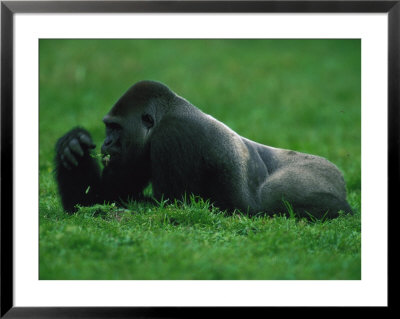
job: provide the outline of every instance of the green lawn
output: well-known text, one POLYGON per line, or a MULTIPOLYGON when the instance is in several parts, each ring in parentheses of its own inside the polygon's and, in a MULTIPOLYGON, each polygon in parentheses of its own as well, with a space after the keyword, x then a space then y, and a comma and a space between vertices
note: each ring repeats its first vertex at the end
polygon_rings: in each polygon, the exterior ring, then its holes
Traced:
MULTIPOLYGON (((40 129, 39 172, 40 188, 39 211, 40 243, 40 279, 361 279, 361 42, 357 40, 40 40, 40 129), (81 125, 90 131, 99 148, 104 137, 104 127, 101 120, 116 100, 135 82, 144 79, 161 81, 204 111, 219 119, 241 135, 267 145, 320 155, 335 163, 343 172, 347 185, 349 202, 356 213, 352 216, 344 216, 328 221, 308 221, 278 216, 249 218, 241 214, 227 215, 198 198, 192 198, 191 204, 169 203, 152 204, 131 202, 125 209, 113 204, 82 208, 74 215, 68 215, 62 210, 53 175, 54 146, 58 138, 76 125, 81 125)), ((151 186, 146 191, 151 194, 151 186)))

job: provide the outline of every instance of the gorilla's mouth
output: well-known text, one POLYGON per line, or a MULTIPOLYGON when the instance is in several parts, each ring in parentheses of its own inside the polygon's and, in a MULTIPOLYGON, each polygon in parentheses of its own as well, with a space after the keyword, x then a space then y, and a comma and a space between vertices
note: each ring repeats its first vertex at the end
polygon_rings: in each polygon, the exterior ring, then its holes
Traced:
POLYGON ((109 154, 105 154, 102 159, 103 166, 106 167, 109 165, 111 159, 111 155, 109 154))
POLYGON ((111 152, 113 153, 107 152, 103 154, 102 157, 101 161, 104 167, 104 168, 109 166, 112 165, 114 166, 116 163, 120 163, 121 162, 121 158, 120 153, 116 152, 111 152))

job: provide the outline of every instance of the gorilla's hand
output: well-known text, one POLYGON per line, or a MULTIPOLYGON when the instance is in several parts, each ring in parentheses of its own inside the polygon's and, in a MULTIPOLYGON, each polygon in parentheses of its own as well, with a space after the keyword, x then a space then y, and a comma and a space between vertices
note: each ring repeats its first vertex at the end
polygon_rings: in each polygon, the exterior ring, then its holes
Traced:
POLYGON ((96 147, 92 140, 91 136, 85 129, 81 128, 74 128, 69 132, 59 139, 56 145, 56 151, 58 159, 58 162, 62 164, 66 169, 70 170, 75 167, 78 167, 81 161, 89 156, 90 156, 90 151, 96 147))
POLYGON ((88 206, 102 201, 101 194, 101 180, 100 169, 96 159, 91 156, 91 151, 95 146, 90 135, 85 129, 77 127, 73 129, 59 139, 56 145, 55 168, 55 176, 64 209, 70 213, 76 211, 76 204, 88 206))

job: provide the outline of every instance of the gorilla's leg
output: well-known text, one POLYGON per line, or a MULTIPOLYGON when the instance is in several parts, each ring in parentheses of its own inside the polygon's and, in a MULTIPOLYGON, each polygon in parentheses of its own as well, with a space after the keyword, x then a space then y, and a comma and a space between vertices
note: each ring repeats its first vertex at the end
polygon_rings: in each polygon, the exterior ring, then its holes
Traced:
POLYGON ((289 214, 287 203, 289 203, 296 216, 309 218, 312 216, 318 219, 323 218, 333 218, 338 217, 339 210, 348 213, 353 213, 346 199, 341 197, 342 192, 331 185, 320 176, 315 177, 318 172, 303 169, 299 175, 299 168, 293 167, 280 169, 267 178, 266 182, 261 186, 259 195, 263 206, 269 215, 281 213, 287 215, 289 214))

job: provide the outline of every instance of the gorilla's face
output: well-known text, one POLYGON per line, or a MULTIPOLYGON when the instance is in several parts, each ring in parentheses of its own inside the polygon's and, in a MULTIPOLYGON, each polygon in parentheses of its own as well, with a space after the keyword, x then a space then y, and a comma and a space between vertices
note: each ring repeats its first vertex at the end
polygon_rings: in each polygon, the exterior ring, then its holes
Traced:
POLYGON ((148 152, 148 143, 150 135, 155 124, 155 118, 151 109, 152 108, 134 105, 127 107, 122 99, 116 104, 108 114, 104 117, 103 121, 106 127, 106 137, 101 149, 103 159, 102 161, 105 168, 122 168, 128 165, 133 165, 144 160, 148 152))
POLYGON ((128 172, 133 169, 139 171, 141 167, 148 165, 151 135, 158 125, 164 115, 169 103, 168 101, 176 95, 162 84, 156 84, 150 81, 142 81, 131 87, 115 104, 103 120, 106 126, 106 137, 102 146, 103 164, 108 171, 112 168, 112 171, 122 169, 128 172))

